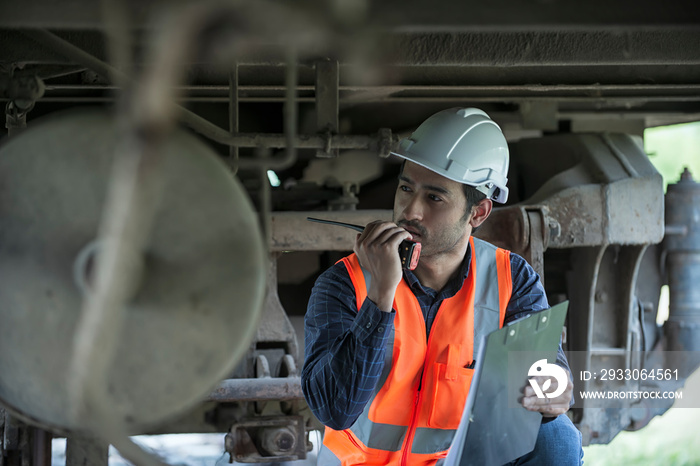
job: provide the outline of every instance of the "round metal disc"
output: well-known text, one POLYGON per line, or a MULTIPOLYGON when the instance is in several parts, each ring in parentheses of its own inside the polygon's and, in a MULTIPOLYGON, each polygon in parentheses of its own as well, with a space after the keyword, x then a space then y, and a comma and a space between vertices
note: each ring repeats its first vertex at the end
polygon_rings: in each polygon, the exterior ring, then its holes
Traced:
MULTIPOLYGON (((257 327, 265 287, 266 265, 264 249, 256 215, 243 188, 208 146, 182 129, 170 137, 158 175, 164 177, 164 189, 145 256, 145 269, 137 293, 127 306, 117 354, 107 381, 113 410, 134 431, 179 413, 204 398, 216 383, 225 377, 244 353, 257 327)), ((59 428, 81 429, 69 416, 68 376, 76 327, 82 308, 83 296, 73 277, 74 262, 82 249, 95 240, 104 205, 115 151, 116 130, 113 117, 99 111, 82 111, 38 122, 0 148, 0 401, 21 414, 59 428)))

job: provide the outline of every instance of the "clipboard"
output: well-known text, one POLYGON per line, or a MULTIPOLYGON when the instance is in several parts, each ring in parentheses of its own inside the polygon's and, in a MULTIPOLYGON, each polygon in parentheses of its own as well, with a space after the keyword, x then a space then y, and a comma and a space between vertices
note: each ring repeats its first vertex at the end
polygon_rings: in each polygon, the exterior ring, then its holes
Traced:
POLYGON ((541 413, 526 410, 517 400, 522 397, 521 390, 527 382, 529 369, 537 361, 544 358, 551 363, 555 361, 568 306, 568 300, 547 310, 535 313, 514 322, 482 338, 470 390, 459 426, 444 465, 449 466, 500 466, 528 453, 534 449, 542 417, 541 413))

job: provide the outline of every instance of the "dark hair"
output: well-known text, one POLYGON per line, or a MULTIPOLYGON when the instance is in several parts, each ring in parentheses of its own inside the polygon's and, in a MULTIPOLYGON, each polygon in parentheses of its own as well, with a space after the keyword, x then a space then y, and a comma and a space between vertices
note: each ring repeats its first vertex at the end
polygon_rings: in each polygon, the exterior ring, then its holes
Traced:
POLYGON ((466 208, 465 217, 472 213, 471 212, 474 206, 475 206, 481 201, 487 198, 487 195, 478 190, 474 187, 466 184, 462 184, 466 200, 466 208))

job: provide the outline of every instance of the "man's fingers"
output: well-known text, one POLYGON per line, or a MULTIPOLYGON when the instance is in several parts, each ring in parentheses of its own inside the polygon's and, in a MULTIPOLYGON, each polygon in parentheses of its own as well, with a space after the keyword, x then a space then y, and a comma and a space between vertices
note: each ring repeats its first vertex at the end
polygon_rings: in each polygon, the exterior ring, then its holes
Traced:
POLYGON ((371 222, 365 229, 358 239, 358 243, 368 249, 385 247, 386 246, 393 246, 398 249, 398 245, 402 240, 412 238, 411 234, 404 229, 390 222, 371 222))
POLYGON ((391 232, 405 231, 392 222, 385 222, 375 221, 367 225, 360 236, 360 241, 371 243, 380 242, 384 242, 386 238, 385 236, 387 233, 391 236, 391 232), (384 236, 384 240, 380 239, 384 236))
POLYGON ((559 399, 561 397, 553 398, 547 398, 541 399, 534 396, 532 397, 525 397, 522 402, 522 405, 527 409, 531 411, 539 412, 546 416, 556 416, 567 412, 569 408, 569 403, 559 399))
POLYGON ((378 233, 384 229, 395 225, 391 222, 387 222, 373 221, 366 225, 362 233, 360 233, 359 238, 360 241, 364 241, 375 238, 378 233))
POLYGON ((408 232, 399 227, 384 230, 376 239, 376 243, 379 245, 392 245, 398 250, 399 243, 405 239, 411 239, 412 235, 408 232))
MULTIPOLYGON (((522 388, 523 397, 521 401, 522 405, 528 410, 542 413, 545 416, 556 416, 567 412, 570 407, 570 402, 573 391, 573 384, 567 377, 567 383, 566 388, 562 394, 554 398, 550 398, 545 395, 543 398, 539 398, 529 382, 522 388)), ((538 376, 533 378, 541 388, 547 380, 551 380, 550 385, 545 393, 552 393, 557 389, 558 385, 555 378, 546 376, 538 376)))
MULTIPOLYGON (((534 377, 530 377, 538 384, 539 387, 544 387, 547 380, 551 380, 549 388, 548 387, 547 392, 551 392, 555 391, 558 385, 557 381, 554 377, 542 376, 538 376, 534 377)), ((529 382, 523 386, 522 393, 527 396, 536 395, 536 393, 529 382)))

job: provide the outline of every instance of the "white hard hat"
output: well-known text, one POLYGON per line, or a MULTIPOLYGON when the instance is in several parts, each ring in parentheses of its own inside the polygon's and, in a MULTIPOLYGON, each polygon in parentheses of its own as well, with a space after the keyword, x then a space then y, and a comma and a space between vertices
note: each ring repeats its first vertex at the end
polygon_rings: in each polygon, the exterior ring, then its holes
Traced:
POLYGON ((484 111, 474 108, 451 108, 434 114, 421 124, 409 138, 400 140, 397 151, 390 153, 416 163, 452 180, 472 186, 485 194, 488 198, 500 203, 505 203, 508 197, 507 178, 509 163, 509 153, 506 140, 499 126, 484 111))

